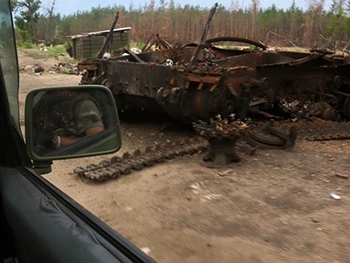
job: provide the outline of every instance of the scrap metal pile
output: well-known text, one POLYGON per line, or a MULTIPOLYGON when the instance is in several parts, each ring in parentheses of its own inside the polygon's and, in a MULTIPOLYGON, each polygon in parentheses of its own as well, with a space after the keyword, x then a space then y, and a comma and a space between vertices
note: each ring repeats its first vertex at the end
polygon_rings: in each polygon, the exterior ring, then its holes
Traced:
POLYGON ((273 121, 275 130, 271 130, 271 125, 251 125, 248 134, 253 142, 269 146, 285 147, 290 144, 298 129, 298 136, 308 139, 318 140, 323 139, 350 139, 350 127, 347 122, 350 118, 350 58, 344 54, 338 54, 332 51, 320 49, 314 49, 307 52, 300 52, 272 50, 259 42, 235 37, 220 37, 207 39, 210 22, 216 10, 216 5, 211 11, 199 44, 175 45, 162 41, 157 50, 151 52, 148 46, 147 51, 136 54, 130 51, 122 56, 105 59, 87 59, 78 64, 80 70, 85 72, 80 84, 102 84, 108 87, 114 95, 117 106, 120 110, 148 110, 152 112, 164 112, 171 117, 187 122, 209 121, 219 114, 224 119, 235 113, 236 119, 244 122, 248 119, 258 123, 273 121), (277 128, 282 129, 287 137, 278 135, 277 128), (237 43, 244 44, 246 48, 237 48, 237 43))

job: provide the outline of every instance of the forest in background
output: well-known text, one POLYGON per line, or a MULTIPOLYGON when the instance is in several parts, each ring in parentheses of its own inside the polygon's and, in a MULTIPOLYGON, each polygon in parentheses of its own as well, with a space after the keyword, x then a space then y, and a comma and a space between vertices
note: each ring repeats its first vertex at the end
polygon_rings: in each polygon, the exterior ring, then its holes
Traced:
MULTIPOLYGON (((88 11, 80 11, 71 15, 63 16, 55 12, 55 0, 51 0, 45 9, 41 0, 12 0, 15 15, 16 33, 18 41, 29 43, 61 44, 67 42, 67 36, 90 32, 110 29, 117 10, 120 14, 116 27, 131 27, 130 40, 137 43, 144 43, 152 34, 157 33, 163 38, 171 42, 183 43, 198 42, 211 9, 191 5, 175 6, 173 0, 166 2, 162 0, 156 5, 154 0, 150 0, 149 4, 136 9, 131 4, 128 9, 122 6, 95 7, 88 11)), ((326 48, 348 50, 350 31, 350 0, 333 0, 330 10, 325 10, 325 0, 306 0, 309 6, 304 11, 293 3, 288 9, 279 9, 274 5, 264 9, 260 7, 259 0, 251 0, 249 8, 240 8, 237 0, 233 0, 229 9, 219 5, 211 23, 208 38, 223 36, 233 36, 252 39, 263 43, 268 46, 289 47, 326 48)))

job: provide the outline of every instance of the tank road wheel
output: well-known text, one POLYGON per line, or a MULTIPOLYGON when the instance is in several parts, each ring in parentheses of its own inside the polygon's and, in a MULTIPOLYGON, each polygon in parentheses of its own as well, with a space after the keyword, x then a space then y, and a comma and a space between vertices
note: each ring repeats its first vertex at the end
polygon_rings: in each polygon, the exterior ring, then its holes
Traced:
POLYGON ((257 127, 249 131, 244 138, 248 143, 256 147, 263 149, 281 149, 294 146, 297 138, 297 127, 293 125, 288 132, 272 126, 267 125, 264 127, 257 127))
POLYGON ((266 127, 258 127, 256 128, 251 130, 250 134, 251 138, 261 143, 273 146, 281 146, 285 145, 285 140, 269 132, 264 128, 266 127))

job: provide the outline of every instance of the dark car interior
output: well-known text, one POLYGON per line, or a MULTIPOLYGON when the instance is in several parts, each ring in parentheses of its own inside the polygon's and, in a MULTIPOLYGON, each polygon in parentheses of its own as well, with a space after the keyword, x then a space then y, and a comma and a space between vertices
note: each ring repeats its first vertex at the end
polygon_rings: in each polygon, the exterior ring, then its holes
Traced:
POLYGON ((105 224, 31 169, 31 162, 26 153, 24 142, 12 122, 2 69, 0 63, 0 128, 1 132, 0 141, 0 238, 0 261, 8 263, 15 262, 35 263, 42 262, 73 262, 77 263, 96 262, 154 262, 153 260, 132 244, 105 224))

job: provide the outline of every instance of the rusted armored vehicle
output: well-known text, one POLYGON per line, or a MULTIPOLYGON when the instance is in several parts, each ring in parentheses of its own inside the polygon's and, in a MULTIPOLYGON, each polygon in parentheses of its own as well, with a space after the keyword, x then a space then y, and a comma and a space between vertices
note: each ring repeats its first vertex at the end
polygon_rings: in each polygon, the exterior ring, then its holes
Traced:
POLYGON ((85 72, 81 84, 103 84, 112 91, 118 108, 122 110, 140 109, 156 112, 165 112, 171 117, 192 123, 196 132, 208 142, 196 139, 168 143, 164 145, 149 146, 144 150, 137 150, 133 154, 125 153, 122 158, 116 157, 104 162, 84 168, 79 167, 74 171, 80 175, 93 180, 108 180, 177 156, 196 152, 208 148, 203 160, 206 165, 217 167, 239 161, 241 157, 234 151, 237 140, 243 137, 244 141, 254 146, 252 153, 257 149, 284 149, 294 146, 297 138, 303 137, 312 140, 349 139, 350 135, 350 92, 350 57, 327 50, 316 49, 305 52, 298 52, 271 50, 260 42, 234 37, 220 37, 207 39, 208 28, 216 7, 211 12, 199 43, 180 46, 172 44, 155 35, 155 41, 147 43, 140 54, 126 49, 122 56, 109 58, 87 59, 78 64, 80 69, 85 72), (151 50, 151 46, 157 46, 156 50, 151 50))
POLYGON ((237 118, 242 120, 249 117, 285 118, 296 119, 304 117, 316 116, 323 119, 330 120, 350 119, 350 62, 349 57, 326 50, 317 49, 306 52, 292 52, 271 50, 260 42, 234 37, 220 37, 206 40, 210 21, 214 11, 212 10, 199 44, 192 44, 180 46, 172 45, 163 45, 156 51, 147 51, 137 54, 128 50, 122 56, 103 59, 88 59, 79 63, 79 69, 85 72, 80 84, 102 84, 110 88, 114 95, 118 108, 122 110, 135 109, 142 109, 157 112, 166 112, 169 116, 186 121, 192 121, 209 119, 217 115, 228 116, 235 114, 237 118), (246 48, 237 48, 237 43, 243 43, 246 48))

